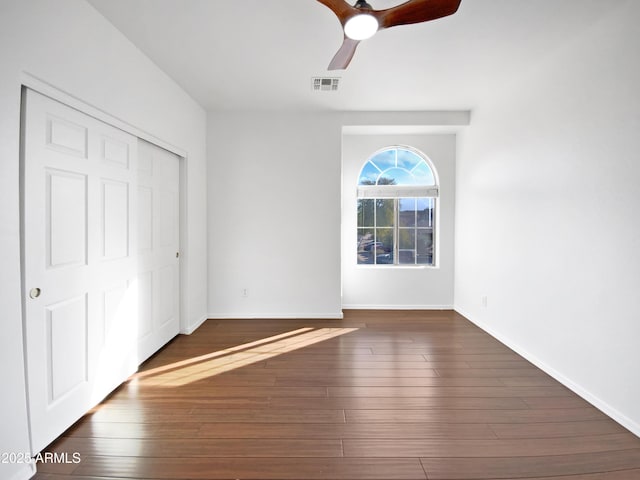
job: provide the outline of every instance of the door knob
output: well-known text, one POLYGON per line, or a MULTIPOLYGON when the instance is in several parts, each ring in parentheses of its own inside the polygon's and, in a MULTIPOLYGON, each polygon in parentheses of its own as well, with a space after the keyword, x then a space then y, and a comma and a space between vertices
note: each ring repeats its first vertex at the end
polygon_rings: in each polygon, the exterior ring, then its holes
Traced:
POLYGON ((29 293, 30 298, 34 299, 39 297, 41 293, 41 289, 36 287, 37 288, 32 288, 29 293))

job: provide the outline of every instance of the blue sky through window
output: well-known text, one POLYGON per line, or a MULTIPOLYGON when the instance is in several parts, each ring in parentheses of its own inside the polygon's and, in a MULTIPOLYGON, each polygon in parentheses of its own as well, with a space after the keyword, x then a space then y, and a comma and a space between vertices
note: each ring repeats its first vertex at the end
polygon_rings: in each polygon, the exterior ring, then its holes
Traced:
POLYGON ((424 158, 412 150, 401 148, 391 148, 379 152, 369 159, 362 168, 359 177, 358 185, 376 185, 383 178, 393 179, 395 185, 435 185, 435 180, 433 172, 424 158))

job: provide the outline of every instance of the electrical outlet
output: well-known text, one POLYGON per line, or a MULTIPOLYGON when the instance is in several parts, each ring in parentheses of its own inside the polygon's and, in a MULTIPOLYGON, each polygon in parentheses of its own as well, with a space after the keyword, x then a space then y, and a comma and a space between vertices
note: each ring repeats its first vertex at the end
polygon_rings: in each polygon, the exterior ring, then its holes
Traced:
POLYGON ((248 290, 247 288, 243 288, 241 291, 241 296, 244 298, 248 297, 249 293, 248 294, 248 290))
POLYGON ((487 308, 488 304, 488 297, 485 295, 481 297, 481 303, 483 308, 487 308))

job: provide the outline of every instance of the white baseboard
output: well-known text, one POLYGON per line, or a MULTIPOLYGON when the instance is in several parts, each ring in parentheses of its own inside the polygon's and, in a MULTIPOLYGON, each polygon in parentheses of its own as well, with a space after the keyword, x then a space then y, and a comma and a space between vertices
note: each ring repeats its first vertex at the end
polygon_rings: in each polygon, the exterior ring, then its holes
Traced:
POLYGON ((230 313, 212 313, 208 315, 208 319, 343 319, 343 314, 341 310, 340 312, 322 313, 300 313, 296 314, 290 313, 240 313, 236 312, 230 313))
POLYGON ((487 333, 545 372, 566 387, 588 402, 640 438, 640 424, 616 409, 580 385, 576 383, 546 363, 542 361, 533 354, 512 341, 508 338, 496 332, 485 324, 472 318, 473 317, 461 309, 455 307, 455 311, 473 323, 487 333))
POLYGON ((203 316, 202 318, 198 320, 195 324, 186 326, 186 328, 182 329, 180 333, 188 335, 192 334, 196 330, 210 317, 207 316, 203 316))
POLYGON ((453 305, 382 305, 360 304, 343 304, 343 309, 350 310, 348 309, 359 310, 453 310, 453 305))

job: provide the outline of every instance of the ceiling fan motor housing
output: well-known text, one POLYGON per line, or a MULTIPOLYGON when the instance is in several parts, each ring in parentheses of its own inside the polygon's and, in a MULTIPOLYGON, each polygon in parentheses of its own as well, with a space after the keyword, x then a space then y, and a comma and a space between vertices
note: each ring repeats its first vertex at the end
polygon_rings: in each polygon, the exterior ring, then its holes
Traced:
POLYGON ((357 0, 355 6, 354 4, 354 8, 361 9, 373 10, 373 7, 365 0, 357 0))

